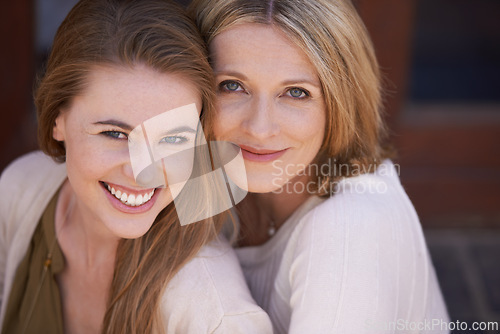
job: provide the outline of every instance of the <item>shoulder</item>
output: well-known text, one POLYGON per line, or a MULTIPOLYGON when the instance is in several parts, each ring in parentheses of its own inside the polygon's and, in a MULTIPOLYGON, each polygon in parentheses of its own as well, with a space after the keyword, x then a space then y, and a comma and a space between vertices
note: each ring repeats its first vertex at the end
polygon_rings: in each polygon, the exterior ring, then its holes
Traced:
POLYGON ((28 217, 32 214, 36 216, 45 206, 66 177, 66 170, 64 164, 58 164, 49 157, 40 151, 36 151, 25 155, 12 162, 2 173, 0 180, 0 195, 6 200, 0 201, 0 217, 3 224, 19 224, 20 219, 28 217))
MULTIPOLYGON (((395 314, 402 319, 410 315, 418 318, 424 310, 432 310, 435 299, 439 309, 444 310, 438 285, 427 249, 419 220, 411 203, 402 188, 391 162, 385 162, 387 170, 345 179, 338 184, 338 192, 315 207, 302 218, 289 239, 280 271, 280 295, 298 297, 289 299, 297 305, 313 305, 329 312, 356 310, 356 319, 368 319, 375 314, 376 318, 384 319, 395 314), (334 311, 331 301, 337 301, 334 311)), ((339 319, 345 328, 352 328, 352 324, 339 319)))
POLYGON ((387 159, 374 172, 343 179, 333 186, 335 190, 332 196, 318 205, 302 218, 302 226, 307 222, 316 221, 319 225, 336 226, 349 223, 354 224, 363 224, 370 228, 372 223, 382 224, 388 224, 403 217, 418 223, 418 218, 415 213, 413 207, 399 181, 399 169, 387 159))
POLYGON ((201 333, 208 332, 271 333, 272 329, 270 321, 267 315, 254 301, 247 286, 241 269, 234 252, 227 241, 222 237, 205 246, 198 255, 185 265, 169 283, 162 299, 162 307, 167 316, 168 332, 201 333))
MULTIPOLYGON (((398 171, 390 161, 385 161, 375 172, 344 179, 337 184, 337 192, 331 197, 325 200, 307 213, 298 224, 290 239, 289 246, 295 255, 302 250, 309 251, 311 247, 316 248, 320 245, 329 245, 333 243, 339 247, 344 246, 357 251, 362 255, 366 252, 372 251, 381 254, 384 249, 406 254, 407 259, 422 256, 426 253, 426 247, 419 219, 414 208, 399 181, 398 171)), ((390 257, 390 252, 383 253, 390 257)))
POLYGON ((12 188, 21 188, 29 186, 32 187, 36 187, 47 182, 55 179, 62 180, 65 178, 65 165, 56 163, 52 158, 39 151, 35 151, 22 156, 15 160, 8 166, 4 170, 0 178, 0 182, 1 190, 12 188))
POLYGON ((28 203, 35 198, 44 196, 54 192, 66 177, 65 165, 56 163, 54 160, 40 151, 35 151, 22 156, 11 163, 2 173, 0 180, 0 193, 4 198, 8 198, 8 201, 2 201, 2 213, 6 208, 5 206, 10 203, 14 203, 18 201, 22 198, 28 203))

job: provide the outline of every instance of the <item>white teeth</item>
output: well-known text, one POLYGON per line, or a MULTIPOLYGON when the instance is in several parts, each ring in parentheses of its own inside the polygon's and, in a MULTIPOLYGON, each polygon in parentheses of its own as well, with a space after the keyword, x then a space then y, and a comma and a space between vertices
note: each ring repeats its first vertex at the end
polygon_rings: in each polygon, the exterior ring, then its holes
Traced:
POLYGON ((135 206, 136 201, 135 197, 136 196, 132 194, 130 195, 129 195, 127 199, 127 203, 125 203, 131 206, 135 206))
MULTIPOLYGON (((135 205, 138 206, 142 205, 143 203, 143 197, 142 195, 138 195, 136 199, 135 200, 135 205)), ((130 197, 129 200, 130 202, 130 197)))
POLYGON ((139 206, 144 204, 150 200, 154 194, 155 190, 154 188, 151 192, 144 194, 137 195, 132 194, 128 195, 127 193, 122 192, 119 190, 115 190, 115 188, 108 185, 107 184, 108 191, 125 204, 129 206, 139 206))

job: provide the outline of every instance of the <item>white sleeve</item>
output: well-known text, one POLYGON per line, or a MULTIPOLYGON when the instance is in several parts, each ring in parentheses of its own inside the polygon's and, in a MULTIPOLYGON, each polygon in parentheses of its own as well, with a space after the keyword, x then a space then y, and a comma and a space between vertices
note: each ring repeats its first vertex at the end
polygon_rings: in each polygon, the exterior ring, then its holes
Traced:
POLYGON ((162 301, 162 307, 166 326, 166 333, 202 334, 209 333, 223 334, 227 333, 244 334, 272 334, 272 325, 269 317, 265 311, 257 305, 253 299, 247 286, 239 263, 233 250, 227 241, 222 237, 205 246, 196 257, 183 266, 167 285, 162 301))
POLYGON ((437 324, 449 320, 417 216, 404 191, 390 185, 386 194, 343 194, 328 200, 305 216, 294 233, 284 255, 284 262, 289 269, 286 283, 281 275, 276 287, 280 296, 290 296, 289 303, 291 310, 289 333, 429 333, 447 333, 437 324))
POLYGON ((272 334, 272 326, 268 315, 262 310, 252 312, 232 315, 224 315, 220 324, 213 333, 216 334, 229 334, 227 333, 236 334, 272 334))
POLYGON ((17 194, 20 192, 16 189, 20 186, 16 184, 20 177, 16 163, 12 163, 4 169, 0 178, 0 195, 3 199, 0 203, 0 309, 4 301, 4 287, 8 253, 9 248, 9 244, 11 241, 13 232, 8 223, 12 219, 11 217, 14 213, 15 215, 13 206, 17 200, 17 194))
MULTIPOLYGON (((7 220, 8 208, 9 204, 2 200, 0 203, 0 310, 3 303, 5 272, 7 256, 8 249, 6 241, 7 228, 6 224, 7 220)), ((0 179, 0 194, 4 199, 9 197, 5 195, 8 194, 8 190, 5 184, 5 174, 3 173, 0 179)))

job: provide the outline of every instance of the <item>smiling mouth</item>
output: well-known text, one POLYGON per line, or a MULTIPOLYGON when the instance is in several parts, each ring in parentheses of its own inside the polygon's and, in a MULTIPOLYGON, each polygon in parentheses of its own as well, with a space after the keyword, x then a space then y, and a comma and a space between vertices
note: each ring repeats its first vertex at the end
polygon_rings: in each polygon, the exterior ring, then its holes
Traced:
POLYGON ((250 161, 256 162, 267 163, 277 159, 283 155, 284 153, 288 151, 288 147, 282 150, 276 150, 258 149, 248 146, 243 145, 239 145, 244 159, 250 161))
POLYGON ((117 199, 121 201, 124 204, 128 206, 135 207, 143 205, 150 201, 153 196, 155 192, 156 188, 155 188, 148 192, 132 194, 127 193, 122 190, 116 190, 115 187, 104 182, 101 182, 104 187, 117 199))
POLYGON ((273 150, 263 149, 259 149, 244 145, 239 145, 241 149, 248 152, 252 154, 261 155, 267 155, 274 154, 286 151, 286 149, 280 150, 273 150))

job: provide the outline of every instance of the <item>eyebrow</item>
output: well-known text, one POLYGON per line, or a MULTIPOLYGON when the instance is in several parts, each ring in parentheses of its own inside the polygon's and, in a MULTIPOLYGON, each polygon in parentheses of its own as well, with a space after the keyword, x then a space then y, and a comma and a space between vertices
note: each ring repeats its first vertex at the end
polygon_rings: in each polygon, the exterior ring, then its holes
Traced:
MULTIPOLYGON (((133 128, 129 125, 125 123, 115 120, 108 120, 104 121, 101 121, 93 123, 96 125, 111 125, 116 126, 128 131, 131 131, 133 128)), ((165 132, 165 135, 176 134, 174 133, 185 132, 196 133, 196 130, 188 126, 180 126, 169 130, 165 132)))
POLYGON ((181 126, 171 129, 169 129, 166 133, 165 131, 165 135, 176 134, 174 133, 185 132, 196 133, 196 130, 188 126, 181 126))
POLYGON ((319 89, 321 89, 320 83, 317 81, 304 78, 305 79, 299 79, 289 80, 282 82, 282 85, 289 86, 304 84, 308 84, 313 86, 319 89))
MULTIPOLYGON (((316 80, 315 80, 308 78, 302 78, 298 79, 295 79, 287 80, 281 83, 282 85, 286 86, 302 84, 308 84, 313 86, 319 89, 321 89, 321 87, 320 83, 316 80)), ((216 71, 214 72, 216 76, 222 75, 223 76, 227 76, 239 78, 245 81, 248 81, 248 78, 243 74, 239 72, 233 71, 216 71)))
POLYGON ((130 131, 133 129, 132 126, 131 126, 127 124, 126 123, 111 119, 112 120, 108 120, 96 122, 93 124, 98 125, 111 125, 119 127, 125 130, 130 131))
POLYGON ((239 72, 233 71, 215 71, 214 73, 216 76, 221 75, 235 77, 239 78, 245 81, 249 79, 243 74, 239 72))

